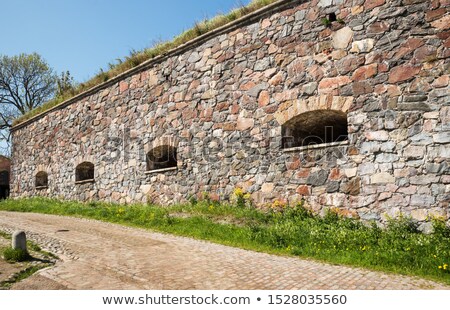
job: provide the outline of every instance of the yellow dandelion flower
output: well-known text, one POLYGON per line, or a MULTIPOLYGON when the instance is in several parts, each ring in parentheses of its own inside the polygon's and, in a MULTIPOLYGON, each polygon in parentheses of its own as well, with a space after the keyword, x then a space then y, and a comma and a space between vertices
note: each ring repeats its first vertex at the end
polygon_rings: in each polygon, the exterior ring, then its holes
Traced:
POLYGON ((243 196, 244 194, 243 190, 241 188, 237 188, 234 190, 234 194, 237 196, 243 196))

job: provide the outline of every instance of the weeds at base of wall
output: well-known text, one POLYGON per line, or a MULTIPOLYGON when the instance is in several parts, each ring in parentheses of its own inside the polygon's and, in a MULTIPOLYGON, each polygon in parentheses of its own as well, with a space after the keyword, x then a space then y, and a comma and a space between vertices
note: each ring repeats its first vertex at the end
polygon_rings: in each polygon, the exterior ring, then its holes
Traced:
POLYGON ((64 215, 95 219, 125 225, 144 228, 166 233, 195 238, 256 251, 309 258, 331 263, 361 267, 387 272, 418 276, 450 284, 450 229, 443 220, 433 219, 434 232, 425 235, 419 231, 416 224, 406 217, 388 220, 385 230, 373 223, 368 225, 354 219, 346 218, 331 210, 323 217, 316 215, 301 204, 263 210, 237 205, 237 203, 222 203, 197 198, 190 203, 165 207, 153 205, 117 205, 98 202, 85 203, 63 201, 41 198, 9 200, 0 202, 0 210, 64 215))

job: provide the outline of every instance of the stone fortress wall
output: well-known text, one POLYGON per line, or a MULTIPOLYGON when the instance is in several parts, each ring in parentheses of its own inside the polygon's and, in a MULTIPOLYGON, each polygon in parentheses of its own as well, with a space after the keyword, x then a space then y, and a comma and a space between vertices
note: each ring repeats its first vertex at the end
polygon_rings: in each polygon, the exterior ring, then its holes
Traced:
POLYGON ((393 216, 404 213, 421 222, 434 215, 449 218, 450 184, 450 112, 449 83, 450 29, 449 0, 326 0, 298 1, 286 0, 279 2, 146 63, 13 128, 12 196, 16 197, 47 196, 80 200, 99 200, 123 203, 150 201, 163 204, 187 201, 189 197, 207 192, 213 199, 228 200, 237 186, 249 193, 256 205, 272 204, 275 200, 294 203, 303 199, 314 209, 337 207, 343 213, 369 220, 382 220, 384 215, 393 216), (159 155, 176 161, 169 165, 155 163, 159 155), (93 176, 89 178, 89 167, 86 162, 94 167, 93 176))

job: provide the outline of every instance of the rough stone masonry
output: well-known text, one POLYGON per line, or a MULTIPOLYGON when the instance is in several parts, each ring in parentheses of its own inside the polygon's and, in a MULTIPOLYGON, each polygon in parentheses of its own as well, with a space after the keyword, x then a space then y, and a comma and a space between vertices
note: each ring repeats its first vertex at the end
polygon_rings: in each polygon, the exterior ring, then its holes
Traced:
POLYGON ((214 199, 227 200, 238 186, 250 194, 255 205, 271 204, 275 201, 294 203, 303 200, 316 211, 334 206, 343 213, 364 219, 382 221, 386 216, 409 215, 422 223, 434 215, 449 219, 450 183, 450 110, 449 85, 450 27, 449 0, 325 0, 299 1, 285 0, 265 8, 146 63, 13 128, 12 196, 17 197, 44 196, 81 200, 98 200, 125 203, 149 201, 164 204, 186 201, 190 197, 207 192, 214 199))

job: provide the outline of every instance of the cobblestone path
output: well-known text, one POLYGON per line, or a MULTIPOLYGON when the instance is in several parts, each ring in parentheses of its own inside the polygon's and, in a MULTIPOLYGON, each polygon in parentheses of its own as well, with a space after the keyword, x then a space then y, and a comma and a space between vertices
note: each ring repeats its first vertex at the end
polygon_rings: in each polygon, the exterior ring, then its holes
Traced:
POLYGON ((96 221, 58 216, 22 213, 0 212, 0 230, 9 231, 24 229, 29 238, 39 243, 43 248, 56 253, 62 260, 53 267, 42 271, 35 277, 44 277, 70 289, 156 289, 160 290, 177 289, 189 290, 202 289, 271 289, 275 290, 294 289, 450 289, 450 287, 422 279, 386 274, 355 268, 331 265, 312 261, 253 252, 186 238, 168 235, 96 221))

